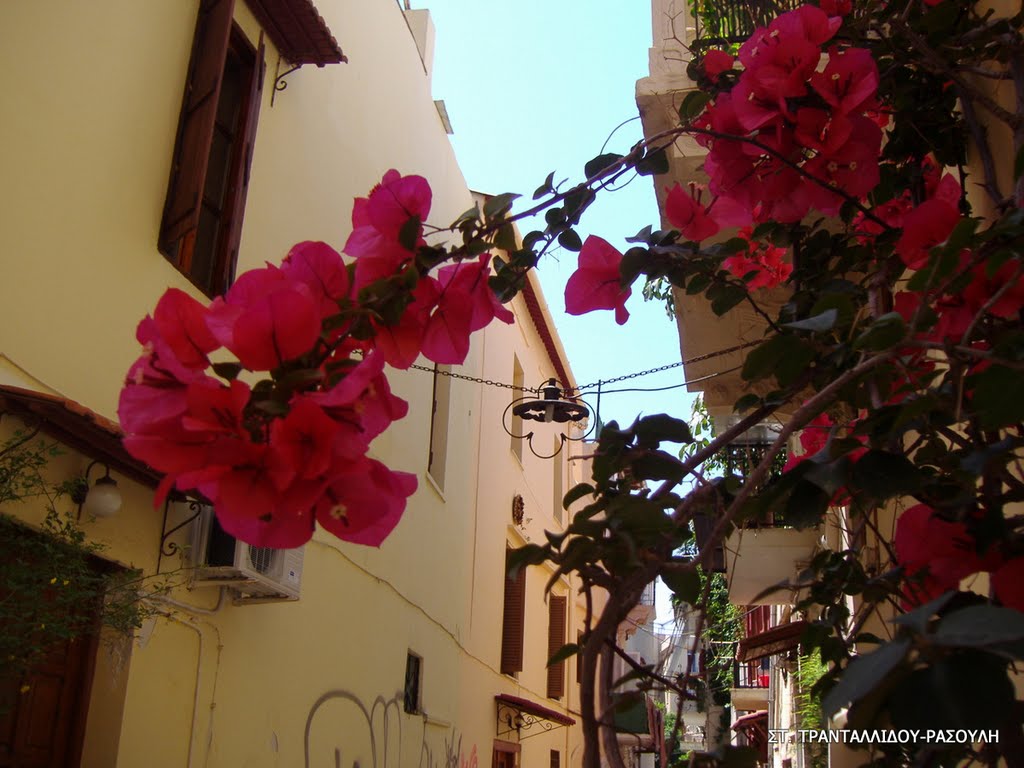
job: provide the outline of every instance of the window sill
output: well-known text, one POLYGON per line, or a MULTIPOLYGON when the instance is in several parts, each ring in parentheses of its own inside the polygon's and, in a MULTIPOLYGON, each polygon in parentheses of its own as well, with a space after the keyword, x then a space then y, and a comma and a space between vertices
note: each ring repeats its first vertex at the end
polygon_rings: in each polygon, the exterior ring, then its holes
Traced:
POLYGON ((446 503, 446 498, 443 490, 434 478, 430 475, 429 471, 424 471, 423 476, 427 485, 432 489, 442 503, 446 503))

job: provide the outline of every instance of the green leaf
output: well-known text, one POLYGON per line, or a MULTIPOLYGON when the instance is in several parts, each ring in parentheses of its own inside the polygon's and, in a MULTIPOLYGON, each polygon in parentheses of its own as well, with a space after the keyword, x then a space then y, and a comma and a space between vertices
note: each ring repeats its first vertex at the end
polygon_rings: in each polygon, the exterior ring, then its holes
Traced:
POLYGON ((735 285, 715 284, 707 291, 707 298, 711 300, 711 309, 717 316, 721 316, 745 300, 747 293, 743 288, 735 285))
POLYGON ((823 697, 822 708, 825 715, 831 719, 841 708, 856 702, 872 691, 904 660, 911 645, 909 639, 901 639, 882 646, 874 652, 857 657, 849 665, 836 685, 823 697))
POLYGON ((951 729, 988 729, 1004 721, 1014 702, 1014 687, 1007 675, 1006 662, 990 654, 978 651, 965 651, 942 659, 925 668, 916 670, 900 683, 891 694, 889 707, 895 728, 947 730, 951 729))
POLYGON ((624 283, 630 284, 651 265, 650 252, 646 249, 639 247, 633 247, 626 251, 620 263, 619 269, 624 283))
POLYGON ((533 199, 535 200, 547 194, 554 192, 553 182, 554 176, 554 171, 551 171, 546 178, 544 183, 536 189, 533 195, 533 199))
POLYGON ((877 318, 854 342, 854 349, 868 349, 878 351, 888 349, 902 341, 906 333, 906 327, 903 319, 897 312, 890 312, 877 318))
POLYGON ((940 611, 955 596, 956 592, 950 591, 905 614, 899 615, 892 619, 891 623, 912 628, 921 634, 925 633, 931 617, 940 611))
POLYGON ((511 252, 517 249, 515 227, 510 223, 501 227, 496 234, 494 240, 494 245, 499 248, 507 252, 511 252))
POLYGON ((695 295, 701 293, 711 284, 712 280, 711 275, 704 273, 700 273, 693 276, 686 285, 686 293, 689 295, 695 295))
POLYGON ((503 193, 489 198, 484 205, 484 215, 489 220, 502 217, 511 209, 513 203, 520 195, 512 193, 503 193))
POLYGON ((562 502, 563 508, 568 510, 572 504, 588 495, 592 495, 596 494, 596 489, 591 485, 586 483, 582 483, 575 486, 566 493, 562 502))
POLYGON ((574 656, 582 651, 582 647, 575 643, 568 643, 560 648, 548 661, 547 664, 549 667, 574 656))
POLYGON ((950 646, 982 647, 1024 639, 1024 614, 1017 610, 1005 607, 989 605, 975 605, 958 610, 942 618, 932 638, 936 644, 950 646))
POLYGON ((679 600, 692 606, 698 604, 702 588, 700 574, 694 569, 679 571, 666 568, 660 575, 662 580, 679 600))
POLYGON ((665 148, 661 148, 647 154, 636 166, 636 170, 639 175, 643 176, 664 174, 668 172, 670 167, 668 157, 665 148))
POLYGON ((679 460, 665 452, 660 451, 648 451, 631 463, 633 475, 637 480, 669 480, 676 483, 681 482, 684 476, 683 466, 679 460))
POLYGON ((681 121, 685 123, 691 122, 695 118, 701 114, 706 106, 711 100, 711 94, 703 91, 696 90, 689 93, 683 100, 678 110, 681 121))
POLYGON ((828 309, 817 315, 801 320, 783 324, 783 326, 789 328, 797 330, 804 330, 814 332, 822 332, 831 330, 835 325, 838 315, 838 310, 834 309, 828 309))
POLYGON ((733 411, 738 414, 741 414, 758 406, 761 404, 761 398, 757 394, 749 393, 739 398, 733 406, 733 411))
POLYGON ((607 153, 596 156, 585 164, 584 171, 585 177, 589 179, 595 176, 608 167, 622 160, 623 156, 615 153, 607 153))
POLYGON ((514 578, 518 573, 521 568, 530 565, 538 565, 547 561, 549 556, 549 547, 535 544, 527 544, 523 546, 511 551, 508 558, 508 570, 507 574, 509 578, 514 578))
POLYGON ((422 231, 422 223, 419 217, 413 216, 403 223, 399 231, 398 239, 403 248, 414 253, 418 245, 420 236, 422 231))
POLYGON ((886 499, 893 496, 913 493, 921 484, 921 475, 916 466, 903 455, 873 449, 864 454, 853 466, 853 482, 876 499, 886 499))
POLYGON ((573 229, 567 229, 558 236, 558 244, 567 250, 574 252, 579 252, 582 248, 582 241, 578 234, 573 229))
POLYGON ((678 443, 690 443, 694 441, 688 422, 665 414, 656 414, 641 419, 635 426, 638 446, 647 447, 654 447, 663 441, 678 443))
POLYGON ((992 365, 980 374, 968 378, 968 383, 973 385, 973 403, 983 428, 992 429, 1015 424, 1024 420, 1024 377, 1020 373, 999 365, 992 365))

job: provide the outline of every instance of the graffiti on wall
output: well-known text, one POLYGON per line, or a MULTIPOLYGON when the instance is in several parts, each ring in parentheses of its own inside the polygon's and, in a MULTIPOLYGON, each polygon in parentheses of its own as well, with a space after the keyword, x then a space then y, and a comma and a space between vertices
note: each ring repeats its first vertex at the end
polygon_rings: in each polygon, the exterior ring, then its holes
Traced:
POLYGON ((304 768, 406 768, 414 765, 418 768, 479 768, 477 747, 474 743, 467 753, 464 749, 462 735, 454 728, 428 730, 426 717, 410 717, 403 709, 404 695, 398 694, 388 699, 378 695, 369 706, 351 691, 338 689, 324 692, 312 705, 307 715, 304 734, 304 768))

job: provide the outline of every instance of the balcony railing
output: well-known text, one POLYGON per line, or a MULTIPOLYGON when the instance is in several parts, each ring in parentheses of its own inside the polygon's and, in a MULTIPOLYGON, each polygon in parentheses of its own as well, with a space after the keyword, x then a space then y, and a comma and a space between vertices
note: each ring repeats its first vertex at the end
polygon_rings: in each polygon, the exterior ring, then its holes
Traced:
POLYGON ((733 688, 758 689, 768 689, 770 676, 767 670, 762 668, 759 662, 741 662, 737 661, 734 663, 733 678, 733 688))
MULTIPOLYGON (((723 451, 725 464, 727 472, 745 479, 759 464, 773 443, 766 441, 748 441, 738 440, 728 445, 723 451)), ((782 475, 787 459, 787 452, 783 449, 774 458, 768 473, 762 481, 759 488, 763 487, 776 478, 782 475)), ((747 521, 744 527, 788 527, 787 520, 779 513, 769 513, 765 518, 747 521)))
POLYGON ((757 27, 766 25, 777 16, 802 4, 802 0, 694 0, 696 36, 694 47, 700 49, 737 43, 746 40, 757 27))

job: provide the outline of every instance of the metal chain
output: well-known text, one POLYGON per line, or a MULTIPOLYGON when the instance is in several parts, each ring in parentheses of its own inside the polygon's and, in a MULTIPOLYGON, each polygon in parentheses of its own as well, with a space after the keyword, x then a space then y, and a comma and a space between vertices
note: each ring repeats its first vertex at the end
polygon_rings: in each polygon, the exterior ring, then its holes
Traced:
MULTIPOLYGON (((565 393, 580 392, 607 384, 611 384, 665 371, 738 351, 760 343, 761 342, 749 342, 662 366, 609 379, 600 380, 591 384, 566 389, 565 393)), ((411 368, 474 383, 503 388, 526 393, 541 393, 541 388, 518 386, 502 382, 470 376, 436 368, 413 364, 411 368)))
POLYGON ((609 379, 603 379, 587 385, 574 387, 571 391, 579 392, 607 384, 611 384, 644 376, 699 362, 732 353, 760 343, 762 342, 748 342, 725 349, 713 352, 643 371, 629 374, 609 379))
POLYGON ((526 393, 539 393, 541 389, 531 387, 519 386, 487 379, 479 378, 440 369, 413 364, 410 367, 414 369, 435 373, 439 375, 480 384, 510 389, 514 391, 520 391, 526 393))

